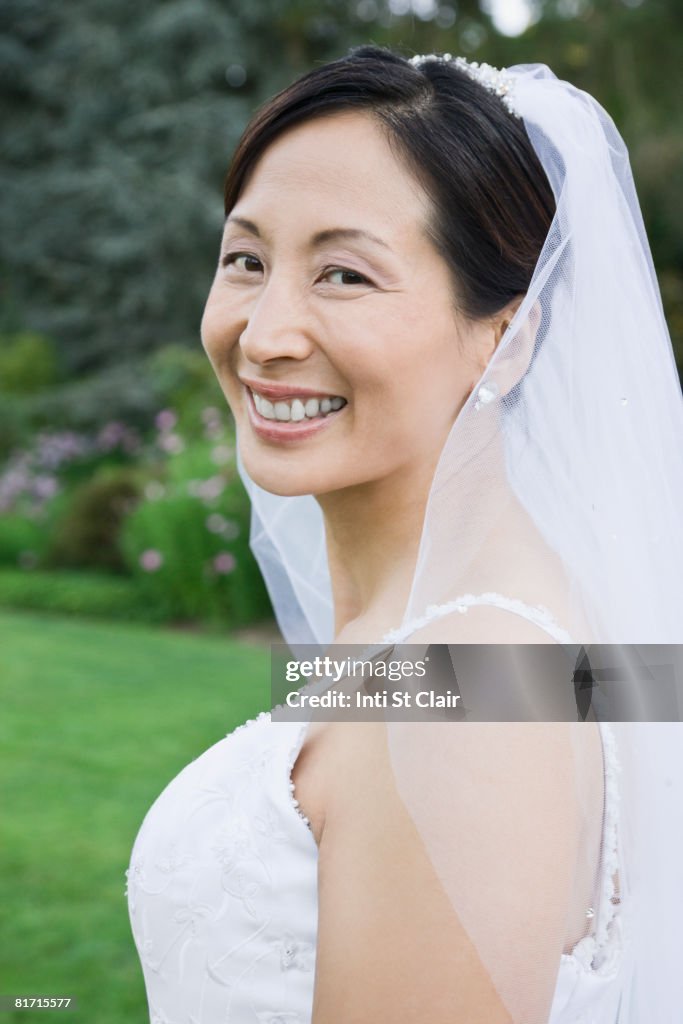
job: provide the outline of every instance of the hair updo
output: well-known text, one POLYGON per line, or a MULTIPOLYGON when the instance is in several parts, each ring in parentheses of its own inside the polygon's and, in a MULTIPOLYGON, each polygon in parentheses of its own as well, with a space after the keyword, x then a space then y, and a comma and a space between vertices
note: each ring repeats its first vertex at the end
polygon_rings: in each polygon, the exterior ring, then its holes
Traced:
POLYGON ((452 63, 427 58, 416 65, 389 50, 374 46, 361 46, 345 56, 309 71, 261 107, 246 129, 236 149, 225 185, 225 211, 228 216, 262 153, 288 129, 317 117, 344 111, 367 111, 382 125, 395 152, 420 183, 431 202, 430 237, 451 270, 457 307, 467 317, 476 321, 495 314, 528 288, 555 211, 554 195, 521 120, 510 113, 500 99, 452 63))

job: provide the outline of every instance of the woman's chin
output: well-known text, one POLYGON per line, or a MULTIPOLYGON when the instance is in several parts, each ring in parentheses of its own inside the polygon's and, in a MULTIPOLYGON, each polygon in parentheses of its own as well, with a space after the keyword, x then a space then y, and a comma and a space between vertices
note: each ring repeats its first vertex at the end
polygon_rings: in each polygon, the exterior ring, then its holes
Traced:
POLYGON ((313 494, 320 488, 316 485, 320 482, 314 473, 281 464, 274 464, 270 459, 267 465, 260 459, 249 458, 247 454, 243 452, 242 461, 245 469, 250 479, 262 489, 274 495, 286 497, 293 497, 313 494))
POLYGON ((269 476, 265 476, 260 479, 252 477, 255 483, 265 491, 276 496, 287 497, 294 497, 308 495, 312 493, 311 488, 307 489, 281 480, 275 480, 269 476))

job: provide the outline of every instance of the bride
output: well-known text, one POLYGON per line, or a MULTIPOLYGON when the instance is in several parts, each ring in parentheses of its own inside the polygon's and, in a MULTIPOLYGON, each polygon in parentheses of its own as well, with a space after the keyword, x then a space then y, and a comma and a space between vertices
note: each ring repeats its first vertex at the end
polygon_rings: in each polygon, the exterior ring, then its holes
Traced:
MULTIPOLYGON (((406 59, 375 47, 366 47, 304 76, 258 111, 237 148, 226 184, 226 218, 219 263, 202 322, 202 340, 235 418, 243 476, 254 504, 253 540, 284 635, 290 643, 413 644, 662 644, 679 640, 677 589, 682 564, 675 515, 683 490, 681 397, 624 145, 598 103, 536 64, 502 72, 445 55, 406 59)), ((674 725, 612 728, 601 722, 425 723, 282 722, 266 713, 211 748, 167 787, 142 823, 127 875, 131 920, 145 975, 152 1022, 472 1022, 528 1024, 665 1024, 675 1021, 672 898, 682 891, 665 872, 681 832, 673 791, 665 803, 664 774, 681 783, 674 725), (645 826, 635 789, 656 798, 658 810, 645 826), (667 877, 667 899, 658 899, 656 875, 667 877)))

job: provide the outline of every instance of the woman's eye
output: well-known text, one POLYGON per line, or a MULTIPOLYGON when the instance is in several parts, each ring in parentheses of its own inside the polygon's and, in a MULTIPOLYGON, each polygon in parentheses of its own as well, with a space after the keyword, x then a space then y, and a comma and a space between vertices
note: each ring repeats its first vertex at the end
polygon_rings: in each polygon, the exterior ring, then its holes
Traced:
POLYGON ((223 267, 234 266, 239 270, 249 273, 259 272, 262 268, 260 260, 251 254, 239 252, 228 253, 223 257, 222 262, 223 267))
POLYGON ((325 271, 323 277, 335 284, 350 285, 366 285, 370 283, 366 277, 356 272, 347 269, 336 267, 332 267, 325 271))

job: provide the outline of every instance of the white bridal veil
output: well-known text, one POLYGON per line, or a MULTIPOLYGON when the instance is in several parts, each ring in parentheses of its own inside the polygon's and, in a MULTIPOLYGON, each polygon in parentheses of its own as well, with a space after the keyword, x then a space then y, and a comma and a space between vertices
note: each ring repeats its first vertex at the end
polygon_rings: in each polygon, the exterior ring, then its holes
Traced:
MULTIPOLYGON (((624 144, 610 117, 591 96, 556 78, 545 65, 521 65, 508 70, 512 101, 552 186, 558 208, 528 291, 484 375, 460 413, 443 450, 431 488, 416 567, 400 637, 431 607, 492 590, 529 604, 544 604, 577 645, 674 645, 683 641, 681 586, 683 570, 683 402, 656 278, 624 144), (519 580, 515 593, 501 553, 517 546, 515 507, 524 509, 565 573, 562 594, 535 596, 536 580, 519 580), (506 539, 488 558, 492 535, 506 539)), ((677 961, 683 917, 683 730, 679 692, 672 686, 664 725, 660 692, 646 682, 637 686, 628 724, 615 724, 616 757, 605 783, 618 788, 621 801, 617 858, 624 939, 631 960, 618 1014, 603 1024, 672 1024, 683 1020, 683 974, 677 961)), ((542 1024, 544 1010, 525 994, 556 972, 560 949, 542 948, 544 931, 535 927, 544 908, 577 897, 571 866, 544 841, 542 827, 509 831, 505 857, 507 884, 521 890, 529 914, 523 928, 506 927, 506 915, 519 915, 520 899, 506 900, 486 872, 487 859, 470 836, 452 835, 442 819, 459 761, 484 725, 440 724, 441 767, 420 756, 420 741, 400 724, 389 725, 389 743, 398 789, 415 820, 439 876, 515 1024, 542 1024), (520 932, 519 957, 500 941, 520 932), (556 872, 549 871, 543 854, 557 858, 556 872), (425 786, 433 796, 426 816, 425 786), (477 896, 489 886, 492 901, 477 896), (459 751, 448 766, 448 748, 459 751)), ((253 502, 252 546, 264 573, 284 635, 291 645, 332 642, 332 608, 322 515, 313 497, 283 498, 266 493, 243 475, 253 502)), ((566 755, 557 767, 566 800, 564 814, 549 816, 547 829, 576 836, 576 862, 587 856, 596 823, 588 756, 580 730, 565 734, 566 755)), ((489 821, 504 821, 508 796, 502 783, 475 794, 489 821)), ((519 802, 530 820, 543 811, 530 786, 519 802)), ((603 836, 603 861, 613 856, 603 836)))

